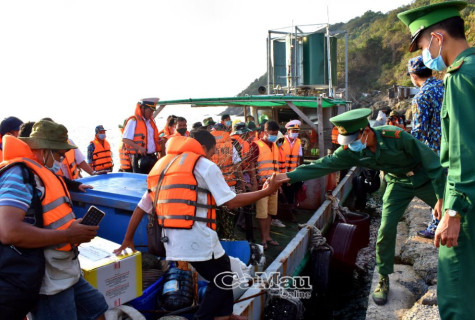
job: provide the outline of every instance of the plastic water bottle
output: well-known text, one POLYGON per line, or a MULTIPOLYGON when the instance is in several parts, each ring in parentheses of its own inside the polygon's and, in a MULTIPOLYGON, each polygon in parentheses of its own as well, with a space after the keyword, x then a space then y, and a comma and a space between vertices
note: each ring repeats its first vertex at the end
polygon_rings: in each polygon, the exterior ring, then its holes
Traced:
POLYGON ((193 302, 193 280, 191 271, 184 271, 174 267, 169 269, 164 279, 164 283, 162 293, 159 299, 159 304, 168 311, 173 311, 191 306, 193 302))

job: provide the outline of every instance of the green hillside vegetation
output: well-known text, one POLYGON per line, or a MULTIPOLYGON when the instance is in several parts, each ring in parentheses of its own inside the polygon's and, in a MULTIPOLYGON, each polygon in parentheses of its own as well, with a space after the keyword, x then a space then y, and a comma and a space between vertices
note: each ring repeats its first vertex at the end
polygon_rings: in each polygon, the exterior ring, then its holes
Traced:
MULTIPOLYGON (((387 13, 375 12, 370 11, 345 23, 338 23, 330 26, 330 30, 347 30, 349 39, 348 50, 348 59, 349 63, 348 70, 350 99, 356 101, 361 97, 361 93, 376 90, 384 90, 395 84, 400 85, 412 85, 406 74, 407 70, 407 61, 411 58, 420 54, 421 52, 409 53, 408 48, 410 41, 410 34, 408 29, 397 17, 397 13, 413 8, 433 3, 444 2, 439 0, 415 0, 412 4, 400 7, 387 13)), ((475 0, 468 0, 469 5, 462 12, 462 16, 465 22, 467 40, 471 46, 475 46, 475 0)), ((344 44, 344 37, 338 40, 338 87, 344 87, 344 44)), ((264 75, 253 81, 249 87, 242 91, 239 95, 252 94, 257 94, 257 88, 261 85, 266 85, 268 75, 264 75)), ((435 75, 441 79, 443 73, 435 75)))

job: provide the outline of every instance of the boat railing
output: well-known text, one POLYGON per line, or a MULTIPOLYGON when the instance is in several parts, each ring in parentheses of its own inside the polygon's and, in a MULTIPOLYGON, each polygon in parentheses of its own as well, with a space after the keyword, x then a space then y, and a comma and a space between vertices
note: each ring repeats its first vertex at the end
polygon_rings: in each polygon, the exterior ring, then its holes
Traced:
MULTIPOLYGON (((259 294, 266 289, 266 283, 270 280, 279 281, 275 277, 293 276, 295 271, 298 270, 309 248, 310 236, 310 228, 302 228, 278 256, 267 268, 262 276, 263 281, 256 281, 240 298, 241 302, 234 304, 233 314, 246 316, 250 319, 260 319, 265 305, 265 294, 259 294)), ((325 200, 308 221, 306 225, 316 226, 320 229, 325 229, 328 221, 333 221, 331 209, 331 200, 325 200)), ((356 167, 352 167, 331 194, 342 201, 346 199, 350 193, 352 188, 352 180, 356 167)))

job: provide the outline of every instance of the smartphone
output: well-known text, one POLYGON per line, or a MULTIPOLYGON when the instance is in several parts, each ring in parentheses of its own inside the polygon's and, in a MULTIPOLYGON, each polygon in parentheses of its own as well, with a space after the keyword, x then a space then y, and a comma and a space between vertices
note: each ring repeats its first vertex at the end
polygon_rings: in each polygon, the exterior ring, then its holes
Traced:
POLYGON ((80 223, 86 225, 95 226, 99 225, 99 224, 104 217, 105 216, 105 212, 92 205, 91 205, 80 223))

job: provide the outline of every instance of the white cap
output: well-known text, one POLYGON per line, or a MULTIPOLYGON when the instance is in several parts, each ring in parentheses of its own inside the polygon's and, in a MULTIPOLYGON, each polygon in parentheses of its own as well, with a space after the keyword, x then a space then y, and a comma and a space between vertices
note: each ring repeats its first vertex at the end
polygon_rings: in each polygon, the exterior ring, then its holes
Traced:
POLYGON ((288 128, 295 129, 300 129, 301 125, 301 121, 297 120, 292 120, 288 122, 285 126, 286 129, 290 129, 288 128))

